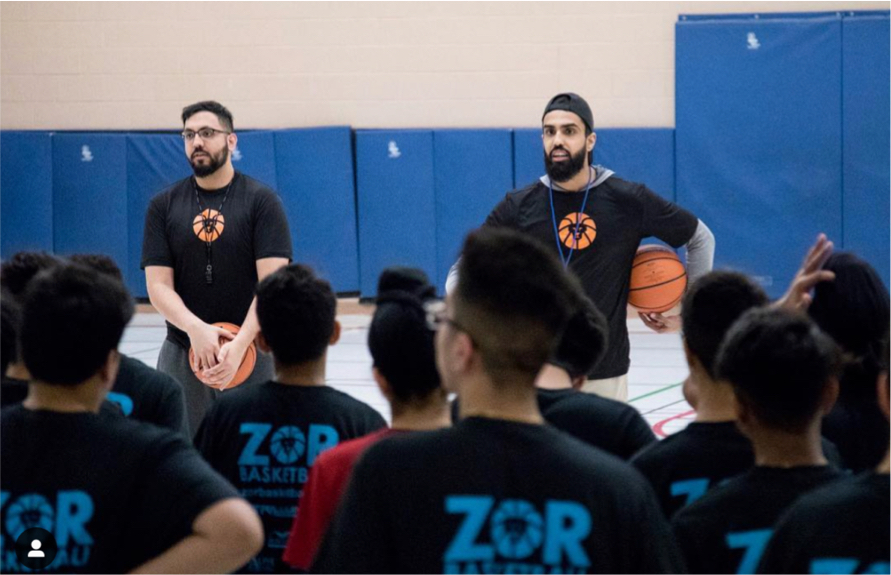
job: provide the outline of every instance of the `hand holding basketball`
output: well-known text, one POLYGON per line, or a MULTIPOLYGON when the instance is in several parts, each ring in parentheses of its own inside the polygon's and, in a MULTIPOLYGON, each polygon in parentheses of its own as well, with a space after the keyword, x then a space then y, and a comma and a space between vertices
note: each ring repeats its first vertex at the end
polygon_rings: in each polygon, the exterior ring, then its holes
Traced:
POLYGON ((217 325, 202 324, 188 332, 191 346, 189 351, 190 359, 194 372, 196 365, 198 369, 208 369, 217 365, 221 342, 231 341, 236 336, 231 332, 217 325))
POLYGON ((255 342, 250 342, 245 349, 242 342, 234 337, 240 331, 238 326, 223 322, 213 324, 226 334, 218 340, 219 351, 216 357, 217 363, 211 367, 202 368, 194 350, 190 348, 189 355, 189 361, 196 378, 209 387, 222 390, 236 387, 245 381, 251 374, 255 366, 257 355, 255 342))

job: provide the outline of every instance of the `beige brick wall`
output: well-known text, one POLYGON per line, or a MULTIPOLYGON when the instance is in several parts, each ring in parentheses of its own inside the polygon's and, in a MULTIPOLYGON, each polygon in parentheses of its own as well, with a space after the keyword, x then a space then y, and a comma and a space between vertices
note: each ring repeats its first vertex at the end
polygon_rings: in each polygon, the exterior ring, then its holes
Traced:
POLYGON ((176 129, 181 107, 200 99, 218 99, 232 109, 239 128, 272 128, 339 124, 366 127, 535 126, 547 98, 560 91, 575 90, 590 100, 598 126, 674 126, 674 24, 681 13, 784 12, 873 9, 888 10, 890 2, 424 2, 3 2, 0 6, 0 129, 176 129))

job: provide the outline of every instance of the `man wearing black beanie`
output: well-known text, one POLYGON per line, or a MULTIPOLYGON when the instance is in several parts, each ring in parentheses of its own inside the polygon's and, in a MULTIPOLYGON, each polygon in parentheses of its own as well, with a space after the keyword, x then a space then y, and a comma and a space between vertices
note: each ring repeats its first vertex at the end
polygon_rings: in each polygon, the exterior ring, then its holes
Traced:
MULTIPOLYGON (((642 184, 622 180, 606 167, 590 164, 596 139, 592 110, 584 99, 573 93, 560 93, 547 102, 542 119, 542 136, 546 174, 530 185, 508 193, 487 217, 484 226, 506 227, 530 234, 559 255, 565 267, 571 269, 580 279, 588 296, 608 317, 610 345, 604 358, 589 374, 582 390, 627 401, 627 375, 630 363, 630 346, 626 321, 626 310, 632 262, 641 239, 654 236, 676 248, 687 247, 687 273, 691 282, 712 269, 715 240, 709 228, 692 213, 659 196, 642 184)), ((640 314, 646 325, 658 333, 675 332, 680 328, 680 316, 664 316, 658 313, 640 314)), ((457 280, 457 264, 450 272, 446 287, 449 291, 457 280)))

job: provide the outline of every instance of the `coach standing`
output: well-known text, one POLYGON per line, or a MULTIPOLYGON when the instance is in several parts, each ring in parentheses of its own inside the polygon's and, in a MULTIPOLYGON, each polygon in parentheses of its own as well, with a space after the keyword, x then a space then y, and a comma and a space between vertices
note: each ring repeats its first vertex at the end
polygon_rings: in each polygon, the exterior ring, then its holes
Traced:
MULTIPOLYGON (((660 197, 642 184, 622 180, 602 166, 590 166, 590 157, 596 141, 592 111, 586 101, 575 93, 560 93, 548 102, 542 118, 542 134, 546 175, 527 187, 509 192, 487 217, 484 226, 504 226, 530 234, 557 252, 563 264, 579 277, 588 296, 607 317, 609 324, 609 346, 605 357, 590 374, 582 389, 619 400, 627 400, 630 347, 626 321, 626 310, 632 262, 641 239, 654 236, 676 248, 686 245, 689 282, 712 270, 715 239, 706 225, 690 212, 660 197)), ((646 325, 658 333, 679 331, 680 317, 651 313, 639 315, 646 325)), ((450 273, 447 290, 457 281, 455 265, 450 273)))
MULTIPOLYGON (((259 331, 255 310, 254 290, 259 281, 290 261, 292 255, 291 236, 281 200, 268 186, 234 170, 230 156, 237 144, 231 113, 218 102, 204 101, 185 107, 182 113, 184 148, 195 175, 175 183, 152 199, 146 217, 141 265, 145 272, 150 301, 167 321, 168 333, 160 352, 157 369, 176 378, 184 388, 191 434, 195 433, 208 408, 232 379, 247 349, 259 331), (191 346, 194 350, 207 385, 197 379, 189 365, 188 351, 191 346), (242 327, 236 336, 210 324, 227 321, 242 327)), ((274 371, 271 356, 259 352, 255 369, 245 385, 273 379, 274 371)))

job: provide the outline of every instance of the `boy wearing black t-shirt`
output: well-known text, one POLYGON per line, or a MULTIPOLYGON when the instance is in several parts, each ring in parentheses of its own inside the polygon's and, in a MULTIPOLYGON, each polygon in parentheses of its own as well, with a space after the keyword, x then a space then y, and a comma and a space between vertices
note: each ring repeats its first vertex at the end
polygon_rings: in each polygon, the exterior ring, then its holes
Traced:
POLYGON ((833 341, 805 316, 781 310, 755 309, 744 314, 727 334, 717 357, 717 376, 731 384, 736 400, 737 425, 753 443, 756 467, 709 492, 696 502, 679 511, 671 521, 691 573, 754 573, 777 519, 783 511, 804 493, 842 477, 842 473, 829 465, 822 451, 820 431, 822 417, 831 410, 838 395, 838 351, 833 341))
POLYGON ((750 468, 754 462, 751 442, 736 429, 733 392, 729 384, 716 377, 715 360, 720 343, 732 324, 748 309, 768 304, 768 298, 760 287, 742 274, 726 271, 713 271, 698 279, 685 294, 682 305, 682 316, 684 349, 690 373, 684 385, 685 395, 695 399, 696 419, 683 430, 647 448, 630 461, 650 480, 667 518, 671 518, 679 509, 695 501, 720 482, 750 468))
MULTIPOLYGON (((181 385, 169 375, 152 368, 137 359, 121 354, 121 363, 113 389, 108 395, 109 400, 119 405, 125 416, 172 429, 187 434, 188 430, 185 412, 185 400, 181 385)), ((110 257, 99 254, 77 254, 69 257, 71 261, 84 265, 123 283, 122 274, 118 266, 110 257)))
POLYGON ((545 425, 537 406, 534 379, 550 354, 579 297, 579 285, 538 242, 511 231, 486 229, 471 233, 464 245, 458 282, 443 311, 437 314, 436 357, 444 387, 460 395, 462 420, 452 428, 389 438, 371 446, 356 466, 346 494, 312 567, 314 571, 335 573, 596 572, 677 572, 684 569, 669 529, 648 486, 636 472, 618 459, 545 425))
POLYGON ((329 283, 319 278, 306 266, 295 264, 277 270, 262 281, 257 288, 257 315, 261 329, 258 342, 262 350, 273 353, 277 379, 233 390, 222 395, 207 414, 196 437, 196 444, 209 463, 235 485, 254 506, 263 520, 266 536, 264 548, 244 569, 248 572, 281 572, 289 568, 281 559, 300 497, 311 466, 321 453, 342 441, 362 436, 386 426, 384 419, 371 407, 325 384, 327 348, 340 338, 340 325, 336 320, 336 299, 329 283))
MULTIPOLYGON (((889 516, 889 496, 891 463, 887 446, 885 454, 877 468, 819 489, 801 498, 780 519, 758 569, 758 573, 888 573, 891 568, 891 520, 889 516)), ((886 334, 883 363, 876 383, 879 408, 887 421, 891 412, 888 371, 889 361, 888 335, 886 334)))
POLYGON ((73 573, 176 572, 229 572, 246 562, 262 543, 262 526, 255 512, 224 479, 214 472, 180 434, 128 419, 99 417, 99 408, 116 375, 118 364, 117 346, 134 306, 124 286, 87 268, 71 264, 50 269, 33 278, 22 298, 21 356, 32 377, 25 403, 2 410, 0 450, 3 526, 0 568, 4 573, 24 570, 15 556, 16 540, 29 529, 41 528, 54 537, 59 551, 47 569, 73 573))
POLYGON ((551 360, 543 367, 536 380, 538 406, 545 421, 585 442, 626 460, 646 446, 658 440, 648 424, 635 408, 623 402, 579 391, 587 379, 587 375, 602 357, 607 348, 608 330, 606 318, 586 296, 579 302, 580 308, 570 320, 551 360))

